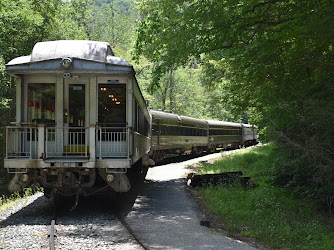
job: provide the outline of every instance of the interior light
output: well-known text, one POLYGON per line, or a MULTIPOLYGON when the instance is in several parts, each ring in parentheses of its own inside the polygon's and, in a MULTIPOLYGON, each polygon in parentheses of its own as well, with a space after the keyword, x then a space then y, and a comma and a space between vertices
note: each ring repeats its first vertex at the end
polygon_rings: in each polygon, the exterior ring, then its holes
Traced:
POLYGON ((122 102, 116 102, 117 106, 118 105, 122 102))

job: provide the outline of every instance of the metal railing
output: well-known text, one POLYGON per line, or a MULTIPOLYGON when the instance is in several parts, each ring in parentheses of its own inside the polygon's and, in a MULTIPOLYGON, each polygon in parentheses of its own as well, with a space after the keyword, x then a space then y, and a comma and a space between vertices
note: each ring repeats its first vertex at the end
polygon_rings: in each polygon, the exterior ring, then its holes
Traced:
POLYGON ((15 126, 6 126, 6 158, 36 158, 37 154, 38 135, 37 131, 37 127, 33 127, 29 126, 26 127, 22 126, 19 127, 15 126))
POLYGON ((46 127, 45 144, 45 157, 48 158, 89 158, 89 153, 88 128, 84 127, 46 127))
POLYGON ((106 158, 129 158, 129 138, 130 128, 126 127, 96 127, 96 155, 99 159, 106 158))
POLYGON ((90 146, 94 149, 92 155, 100 159, 105 158, 124 158, 129 159, 130 151, 130 127, 93 127, 89 128, 85 127, 56 127, 8 126, 6 129, 6 158, 24 158, 35 159, 40 157, 45 159, 56 158, 83 158, 88 159, 90 156, 90 146))

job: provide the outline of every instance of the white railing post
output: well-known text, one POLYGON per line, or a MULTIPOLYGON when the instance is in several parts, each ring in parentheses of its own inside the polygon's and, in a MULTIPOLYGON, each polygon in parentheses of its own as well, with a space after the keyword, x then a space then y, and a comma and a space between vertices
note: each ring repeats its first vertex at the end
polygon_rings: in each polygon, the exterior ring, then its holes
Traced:
POLYGON ((43 158, 44 153, 45 137, 45 128, 44 124, 39 124, 38 127, 38 148, 36 154, 38 159, 39 158, 43 158))
MULTIPOLYGON (((30 126, 29 130, 29 134, 30 132, 29 136, 30 134, 29 139, 30 139, 29 146, 29 159, 32 159, 32 140, 33 142, 32 133, 32 129, 30 126)), ((28 141, 28 137, 27 135, 27 139, 28 141)))
POLYGON ((8 149, 9 135, 9 129, 7 126, 6 131, 6 158, 8 158, 8 149))
POLYGON ((130 132, 131 128, 129 126, 126 130, 126 135, 127 151, 127 159, 129 159, 130 155, 130 136, 131 130, 130 132))
POLYGON ((99 127, 100 138, 99 143, 99 150, 100 148, 99 154, 99 158, 101 161, 102 157, 102 127, 99 127))
MULTIPOLYGON (((95 125, 90 125, 89 130, 89 147, 90 159, 91 161, 95 161, 96 155, 95 140, 96 142, 95 137, 95 125)), ((87 150, 86 151, 87 153, 87 150)))

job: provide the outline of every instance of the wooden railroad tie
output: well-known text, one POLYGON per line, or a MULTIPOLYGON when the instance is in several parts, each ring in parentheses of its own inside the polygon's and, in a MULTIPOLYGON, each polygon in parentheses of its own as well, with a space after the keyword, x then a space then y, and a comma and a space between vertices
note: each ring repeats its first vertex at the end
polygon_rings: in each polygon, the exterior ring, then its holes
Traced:
POLYGON ((233 172, 226 172, 217 174, 213 174, 197 175, 193 173, 188 174, 187 178, 188 182, 187 181, 188 186, 197 187, 201 187, 209 185, 228 184, 232 183, 237 180, 241 180, 240 181, 244 188, 250 187, 254 187, 255 184, 250 182, 250 177, 242 177, 243 174, 242 171, 237 171, 233 172))

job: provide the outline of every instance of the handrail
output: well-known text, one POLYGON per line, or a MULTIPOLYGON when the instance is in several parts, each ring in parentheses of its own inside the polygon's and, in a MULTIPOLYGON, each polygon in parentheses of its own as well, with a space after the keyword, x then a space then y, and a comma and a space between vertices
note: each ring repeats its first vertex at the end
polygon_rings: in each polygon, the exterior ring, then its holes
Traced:
POLYGON ((31 159, 37 157, 37 153, 38 133, 38 128, 30 126, 31 127, 6 126, 6 158, 27 158, 31 159))
POLYGON ((90 146, 92 149, 92 157, 101 159, 106 158, 124 158, 129 159, 130 155, 130 137, 131 127, 110 127, 106 126, 82 127, 47 127, 41 126, 37 127, 31 126, 6 126, 6 158, 18 158, 22 157, 30 159, 40 157, 47 159, 56 158, 82 158, 89 159, 90 155, 90 146))
POLYGON ((50 157, 55 158, 89 158, 89 138, 88 134, 89 128, 87 127, 46 127, 45 146, 45 157, 48 158, 50 157), (74 131, 78 129, 80 131, 74 131))
POLYGON ((108 158, 129 158, 129 142, 130 144, 129 135, 130 127, 97 127, 96 132, 96 154, 99 159, 108 158))

